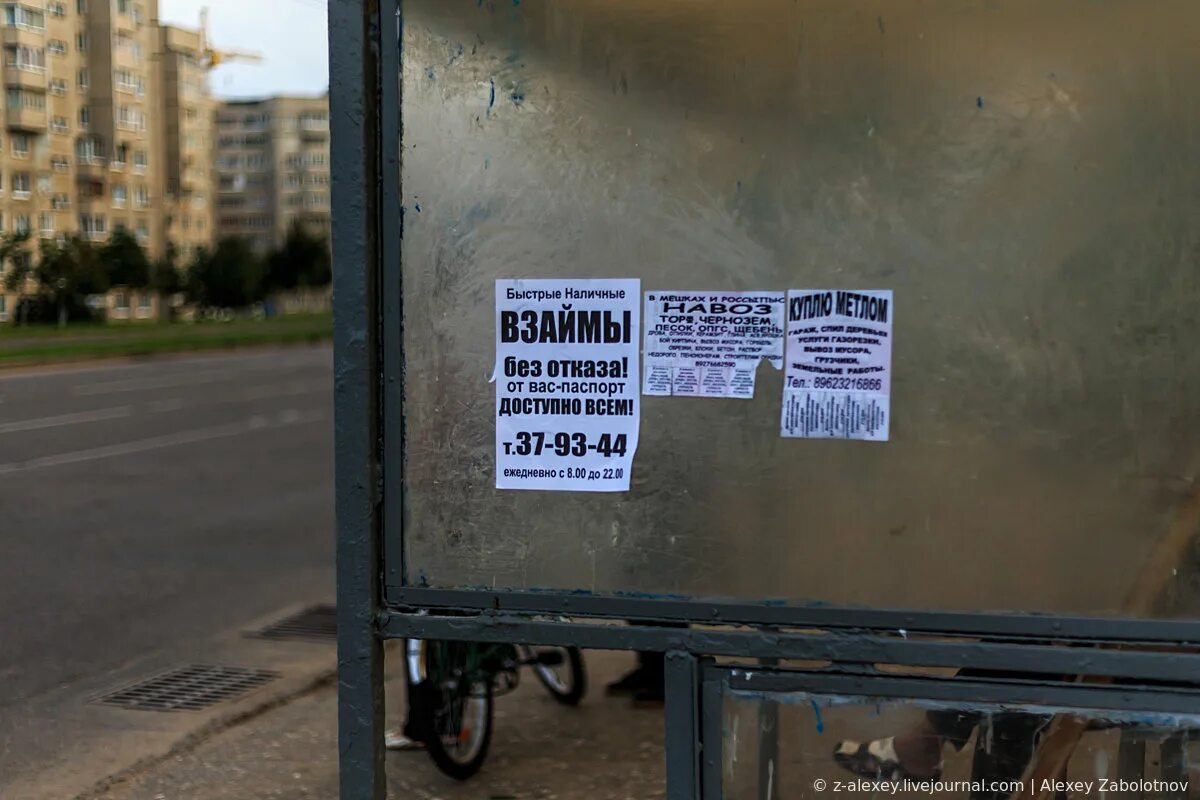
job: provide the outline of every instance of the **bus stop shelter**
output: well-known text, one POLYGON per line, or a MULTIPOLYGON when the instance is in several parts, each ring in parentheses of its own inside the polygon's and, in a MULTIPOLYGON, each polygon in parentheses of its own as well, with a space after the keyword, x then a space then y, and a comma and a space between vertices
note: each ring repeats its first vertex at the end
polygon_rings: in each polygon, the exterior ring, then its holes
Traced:
POLYGON ((382 645, 390 637, 514 642, 665 652, 668 797, 819 797, 838 776, 830 737, 862 740, 923 724, 973 754, 952 796, 1064 796, 1061 781, 1109 778, 1115 794, 1186 796, 1190 732, 1199 728, 1200 440, 1200 157, 1200 8, 1191 2, 952 0, 330 0, 342 798, 384 798, 382 645))

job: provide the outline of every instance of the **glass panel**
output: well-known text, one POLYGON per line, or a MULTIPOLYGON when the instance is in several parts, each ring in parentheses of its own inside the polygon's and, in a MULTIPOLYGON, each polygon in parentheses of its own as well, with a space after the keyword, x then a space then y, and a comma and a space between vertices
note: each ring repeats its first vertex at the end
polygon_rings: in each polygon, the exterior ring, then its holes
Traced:
POLYGON ((726 696, 723 712, 723 796, 729 800, 772 800, 776 798, 819 798, 860 793, 864 796, 993 798, 1068 797, 1187 797, 1200 718, 1174 717, 1027 707, 886 700, 796 693, 769 695, 733 692, 726 696), (1065 741, 1066 769, 1046 769, 1054 762, 1052 741, 1065 741))
POLYGON ((880 606, 1195 616, 1198 579, 1192 540, 1200 515, 1194 479, 1200 463, 1200 350, 1189 345, 1200 316, 1200 82, 1200 5, 1188 0, 936 1, 908 5, 881 0, 408 0, 405 5, 404 154, 408 566, 411 583, 441 586, 529 587, 782 598, 880 606), (643 397, 641 434, 630 493, 615 496, 494 490, 494 280, 519 277, 641 278, 643 289, 775 290, 821 288, 894 290, 895 325, 891 441, 884 443, 780 439, 781 373, 763 364, 753 400, 643 397))

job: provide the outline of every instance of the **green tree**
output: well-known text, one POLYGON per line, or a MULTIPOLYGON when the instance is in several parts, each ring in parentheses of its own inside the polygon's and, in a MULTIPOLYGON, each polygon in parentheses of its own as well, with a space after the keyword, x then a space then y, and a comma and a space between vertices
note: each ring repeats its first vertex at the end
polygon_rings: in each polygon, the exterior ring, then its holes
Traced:
POLYGON ((268 291, 284 291, 294 289, 299 286, 310 287, 320 287, 328 285, 332 281, 331 256, 328 242, 325 237, 312 234, 297 220, 292 223, 282 246, 272 251, 268 257, 265 280, 268 291))
POLYGON ((111 235, 108 241, 99 249, 98 254, 111 286, 125 286, 135 288, 149 287, 151 280, 151 264, 145 252, 135 237, 125 227, 117 227, 111 235))
POLYGON ((178 253, 173 243, 168 242, 164 256, 154 261, 150 267, 149 287, 161 295, 168 296, 184 291, 184 281, 177 265, 178 253))
POLYGON ((18 323, 20 323, 24 300, 25 287, 27 280, 32 274, 32 261, 27 246, 30 236, 28 231, 16 231, 0 238, 0 273, 4 273, 4 288, 17 294, 16 313, 18 323))
POLYGON ((72 233, 61 244, 50 239, 41 242, 41 257, 34 271, 42 293, 48 297, 58 310, 58 323, 61 328, 66 325, 70 306, 81 301, 88 295, 106 292, 110 285, 105 265, 97 250, 87 241, 72 233))
POLYGON ((264 261, 256 255, 245 240, 229 236, 220 240, 214 249, 203 248, 198 250, 188 272, 187 291, 192 300, 202 306, 212 308, 243 308, 264 299, 264 261))

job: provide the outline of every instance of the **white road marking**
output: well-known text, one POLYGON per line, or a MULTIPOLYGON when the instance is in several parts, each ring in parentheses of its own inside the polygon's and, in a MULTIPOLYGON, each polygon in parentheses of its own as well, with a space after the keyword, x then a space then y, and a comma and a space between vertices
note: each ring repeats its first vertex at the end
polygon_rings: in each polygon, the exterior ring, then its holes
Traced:
POLYGON ((133 410, 132 406, 117 407, 55 416, 35 419, 31 419, 7 423, 0 423, 0 435, 11 433, 46 429, 70 425, 81 424, 131 417, 133 410))
POLYGON ((289 425, 311 423, 321 421, 325 415, 320 411, 312 411, 301 414, 293 421, 285 421, 285 414, 280 414, 274 419, 259 415, 244 421, 154 437, 117 444, 38 458, 23 462, 0 464, 0 475, 87 462, 177 446, 243 435, 252 431, 284 427, 289 425))
POLYGON ((215 382, 232 378, 234 374, 231 370, 210 370, 155 377, 129 379, 97 383, 76 385, 72 390, 75 395, 88 396, 167 388, 215 382))

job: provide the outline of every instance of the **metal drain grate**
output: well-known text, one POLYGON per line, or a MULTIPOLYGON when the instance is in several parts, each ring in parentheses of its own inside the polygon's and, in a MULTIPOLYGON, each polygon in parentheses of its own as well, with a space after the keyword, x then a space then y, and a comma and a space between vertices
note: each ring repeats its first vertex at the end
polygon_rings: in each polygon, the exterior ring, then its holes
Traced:
POLYGON ((270 625, 253 635, 270 639, 336 639, 337 632, 336 621, 336 607, 331 605, 316 605, 270 625))
POLYGON ((192 711, 201 710, 226 700, 230 700, 262 686, 279 677, 279 672, 217 665, 193 665, 164 673, 98 698, 95 703, 132 710, 169 711, 192 711))

